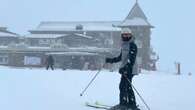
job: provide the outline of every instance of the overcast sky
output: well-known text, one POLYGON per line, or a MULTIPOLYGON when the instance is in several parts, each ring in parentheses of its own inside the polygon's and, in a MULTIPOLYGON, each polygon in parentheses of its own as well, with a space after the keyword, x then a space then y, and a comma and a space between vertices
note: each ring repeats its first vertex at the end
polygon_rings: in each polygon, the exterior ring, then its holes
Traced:
MULTIPOLYGON (((6 26, 10 30, 19 34, 24 35, 28 33, 28 30, 36 28, 41 21, 90 21, 99 20, 104 21, 119 20, 123 20, 127 15, 134 4, 136 0, 0 0, 0 26, 6 26)), ((156 27, 152 30, 151 43, 155 50, 159 54, 160 58, 159 65, 160 65, 159 69, 162 71, 174 71, 174 61, 180 61, 182 66, 182 72, 187 73, 191 71, 195 74, 195 62, 194 58, 195 54, 194 50, 195 46, 194 40, 195 34, 194 35, 195 29, 195 13, 192 11, 195 10, 195 0, 139 0, 138 2, 148 18, 149 22, 156 27)))

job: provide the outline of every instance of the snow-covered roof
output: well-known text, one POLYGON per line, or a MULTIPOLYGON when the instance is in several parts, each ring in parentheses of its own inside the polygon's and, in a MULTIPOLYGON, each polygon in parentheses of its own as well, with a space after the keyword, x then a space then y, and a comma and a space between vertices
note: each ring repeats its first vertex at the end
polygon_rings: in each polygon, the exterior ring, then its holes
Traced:
POLYGON ((109 48, 105 48, 91 47, 79 47, 71 48, 67 48, 61 49, 63 48, 57 48, 53 49, 50 47, 43 47, 29 46, 25 48, 16 48, 12 47, 14 48, 7 46, 0 46, 0 50, 13 50, 18 51, 16 50, 21 51, 21 50, 24 51, 50 51, 56 53, 56 51, 61 52, 82 52, 97 53, 101 53, 113 51, 109 48))
POLYGON ((94 38, 93 37, 83 34, 81 34, 75 33, 75 35, 86 38, 90 39, 94 38))
POLYGON ((141 18, 139 18, 135 17, 137 18, 128 19, 124 20, 120 25, 117 26, 151 26, 147 21, 141 18))
POLYGON ((54 30, 59 31, 59 30, 66 31, 76 31, 76 26, 80 26, 81 25, 83 26, 83 30, 86 31, 120 31, 120 28, 112 26, 115 25, 121 24, 119 23, 122 21, 85 21, 81 22, 83 21, 67 22, 62 22, 58 21, 54 22, 49 21, 47 22, 41 22, 39 26, 38 26, 36 30, 40 31, 49 30, 56 31, 54 30))
POLYGON ((69 55, 67 56, 72 55, 76 56, 79 55, 79 56, 82 55, 86 55, 90 56, 93 55, 91 56, 98 55, 97 53, 81 52, 52 52, 50 53, 46 53, 46 55, 69 55))
POLYGON ((83 51, 94 52, 98 52, 102 53, 106 52, 110 52, 112 50, 109 48, 105 48, 91 47, 77 47, 75 48, 70 48, 71 51, 83 51))
POLYGON ((133 19, 135 17, 141 18, 145 20, 147 20, 147 18, 142 10, 137 2, 136 2, 132 9, 131 10, 126 18, 127 19, 133 19))
POLYGON ((17 37, 17 35, 15 34, 10 33, 6 32, 0 31, 0 37, 17 37))
POLYGON ((25 36, 28 38, 58 38, 59 37, 66 36, 68 34, 29 34, 25 36))
POLYGON ((148 22, 147 18, 142 10, 139 5, 137 1, 131 10, 128 15, 122 23, 117 26, 121 27, 125 26, 123 27, 128 26, 145 26, 154 27, 148 22))
POLYGON ((29 46, 28 49, 32 49, 36 50, 35 49, 39 50, 39 49, 43 50, 46 49, 44 50, 51 49, 51 47, 43 47, 33 46, 29 46))
MULTIPOLYGON (((71 34, 29 34, 25 36, 28 38, 54 38, 65 37, 71 34)), ((74 33, 74 35, 81 37, 88 38, 89 39, 93 38, 93 37, 85 35, 86 34, 82 34, 74 33)))

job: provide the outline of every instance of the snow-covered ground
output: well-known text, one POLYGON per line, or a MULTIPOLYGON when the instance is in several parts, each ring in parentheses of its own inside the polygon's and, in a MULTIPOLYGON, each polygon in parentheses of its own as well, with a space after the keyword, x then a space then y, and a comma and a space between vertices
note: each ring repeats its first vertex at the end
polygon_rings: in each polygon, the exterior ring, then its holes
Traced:
MULTIPOLYGON (((43 68, 44 69, 14 68, 4 67, 0 67, 0 110, 92 110, 92 108, 85 107, 85 102, 99 102, 110 105, 114 105, 118 103, 118 95, 119 93, 118 86, 120 79, 120 75, 116 72, 109 72, 105 70, 101 72, 93 84, 89 88, 84 96, 80 97, 81 92, 89 82, 94 75, 98 71, 84 71, 68 70, 64 71, 60 70, 51 71, 47 71, 43 68)), ((194 103, 195 105, 195 76, 182 75, 178 76, 178 75, 156 72, 142 72, 146 74, 142 74, 134 77, 134 85, 140 93, 151 108, 151 110, 194 110, 195 108, 194 103)), ((137 97, 139 105, 144 106, 138 97, 137 97)))

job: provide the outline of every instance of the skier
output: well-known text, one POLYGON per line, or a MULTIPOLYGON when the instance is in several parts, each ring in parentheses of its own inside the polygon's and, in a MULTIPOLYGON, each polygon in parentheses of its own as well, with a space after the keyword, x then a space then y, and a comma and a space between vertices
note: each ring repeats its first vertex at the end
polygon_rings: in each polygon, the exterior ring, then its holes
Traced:
POLYGON ((54 59, 52 55, 49 55, 46 60, 46 68, 48 71, 49 67, 53 70, 55 69, 53 67, 54 63, 54 59))
POLYGON ((106 58, 106 63, 115 63, 121 61, 121 66, 120 64, 119 72, 121 75, 121 80, 119 85, 120 95, 119 94, 120 103, 109 110, 124 110, 128 109, 133 110, 141 110, 137 107, 135 97, 131 83, 128 81, 132 82, 132 79, 134 75, 132 72, 133 72, 133 67, 136 59, 137 51, 137 47, 135 43, 134 44, 134 39, 135 39, 133 35, 132 34, 131 30, 128 28, 123 28, 121 32, 122 45, 121 46, 121 52, 119 56, 118 57, 110 58, 106 58), (127 80, 129 79, 129 81, 127 80))

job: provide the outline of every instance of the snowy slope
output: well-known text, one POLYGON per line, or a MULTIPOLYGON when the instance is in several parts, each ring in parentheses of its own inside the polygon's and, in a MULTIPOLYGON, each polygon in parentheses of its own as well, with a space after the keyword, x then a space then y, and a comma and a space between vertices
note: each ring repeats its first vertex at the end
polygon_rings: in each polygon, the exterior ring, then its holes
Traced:
MULTIPOLYGON (((88 90, 86 94, 82 97, 79 96, 80 93, 88 83, 97 71, 84 71, 68 70, 64 71, 60 70, 51 71, 47 71, 43 69, 39 69, 17 68, 17 69, 5 67, 0 67, 0 110, 92 110, 92 108, 88 108, 84 106, 86 101, 91 102, 99 101, 99 102, 110 105, 118 104, 118 84, 120 80, 120 75, 116 72, 102 71, 90 88, 88 90)), ((195 76, 190 76, 184 75, 178 76, 171 74, 166 74, 154 72, 150 74, 151 73, 146 72, 148 74, 136 76, 134 79, 134 84, 135 86, 151 108, 151 110, 194 110, 195 94, 194 83, 195 85, 195 76)), ((142 107, 143 105, 139 99, 138 102, 142 107)))

